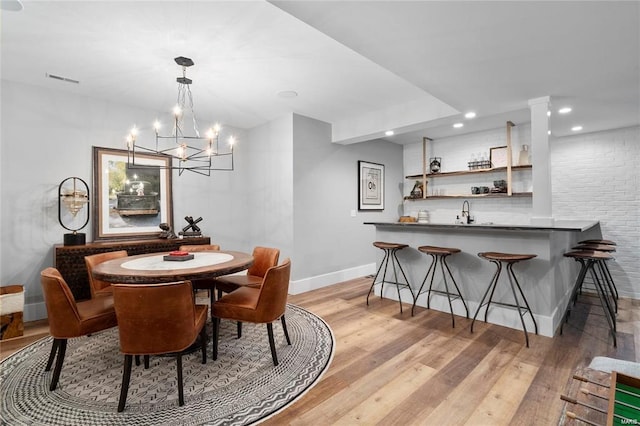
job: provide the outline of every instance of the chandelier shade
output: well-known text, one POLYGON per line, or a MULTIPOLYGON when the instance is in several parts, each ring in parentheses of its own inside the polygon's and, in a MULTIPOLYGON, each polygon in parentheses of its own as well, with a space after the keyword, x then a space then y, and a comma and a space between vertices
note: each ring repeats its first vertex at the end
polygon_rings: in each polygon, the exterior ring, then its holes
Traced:
POLYGON ((171 135, 161 135, 162 124, 157 119, 153 124, 155 136, 155 144, 150 147, 142 145, 138 137, 140 132, 137 126, 133 127, 126 139, 127 143, 127 159, 128 167, 159 167, 136 163, 136 157, 137 153, 151 153, 169 156, 171 160, 166 167, 162 168, 178 170, 180 176, 185 170, 207 176, 214 170, 230 171, 234 169, 233 154, 234 137, 230 135, 227 145, 220 142, 221 125, 216 124, 209 128, 203 136, 200 133, 193 105, 193 97, 190 87, 192 80, 186 77, 186 69, 195 63, 189 58, 180 56, 174 59, 177 64, 182 67, 182 77, 177 77, 178 89, 177 102, 173 109, 172 128, 171 135), (190 120, 192 124, 192 130, 187 130, 184 122, 190 120))

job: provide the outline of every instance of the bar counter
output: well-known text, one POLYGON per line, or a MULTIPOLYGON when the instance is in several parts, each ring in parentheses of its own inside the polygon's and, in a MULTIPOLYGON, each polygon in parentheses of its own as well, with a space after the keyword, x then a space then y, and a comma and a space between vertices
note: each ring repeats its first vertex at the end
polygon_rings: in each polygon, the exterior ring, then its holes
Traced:
MULTIPOLYGON (((455 224, 433 223, 365 222, 376 227, 376 240, 407 244, 411 247, 399 251, 398 256, 415 294, 419 290, 432 258, 418 251, 417 246, 428 245, 459 248, 462 252, 448 257, 447 261, 469 308, 469 317, 473 317, 483 293, 487 288, 496 268, 493 264, 478 257, 477 253, 489 251, 538 255, 534 259, 514 265, 514 270, 530 305, 541 335, 552 337, 559 326, 578 271, 574 261, 562 255, 580 240, 602 238, 599 221, 556 220, 552 226, 540 226, 520 224, 455 224)), ((488 316, 488 322, 521 330, 520 320, 516 310, 492 304, 488 316)), ((493 300, 511 303, 513 298, 506 276, 503 272, 493 300)), ((450 312, 446 296, 432 293, 430 307, 445 312, 450 312)), ((384 297, 397 300, 397 293, 394 285, 386 285, 384 297)), ((453 301, 454 314, 464 316, 464 309, 460 301, 453 301)), ((433 288, 443 289, 440 271, 437 272, 433 288)), ((425 307, 427 294, 423 293, 417 300, 417 305, 425 307)), ((409 302, 411 296, 405 288, 401 292, 403 301, 409 302)), ((382 261, 383 253, 378 249, 377 266, 382 261)), ((479 321, 484 319, 484 306, 478 317, 479 321)), ((533 324, 527 323, 527 328, 533 331, 533 324)), ((376 285, 376 294, 380 294, 380 286, 376 285)))

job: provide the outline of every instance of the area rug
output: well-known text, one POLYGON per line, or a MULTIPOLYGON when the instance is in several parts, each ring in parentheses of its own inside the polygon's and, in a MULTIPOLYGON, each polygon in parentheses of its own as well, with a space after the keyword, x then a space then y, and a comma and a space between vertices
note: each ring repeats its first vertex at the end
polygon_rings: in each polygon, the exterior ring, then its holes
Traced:
MULTIPOLYGON (((201 352, 197 351, 183 357, 185 405, 178 407, 175 357, 151 357, 150 369, 134 365, 125 411, 117 414, 117 408, 122 376, 123 357, 120 353, 117 328, 86 337, 70 339, 58 387, 54 392, 48 391, 52 373, 44 371, 52 340, 48 337, 31 344, 0 363, 0 424, 17 425, 241 425, 257 423, 284 409, 316 384, 331 362, 334 350, 334 339, 331 329, 321 318, 297 306, 287 305, 286 318, 292 345, 287 345, 279 320, 274 325, 279 366, 273 366, 265 325, 244 324, 242 338, 236 339, 236 323, 222 320, 218 361, 211 360, 211 345, 209 341, 207 365, 201 364, 201 352)), ((211 325, 208 320, 207 327, 210 341, 211 325)))

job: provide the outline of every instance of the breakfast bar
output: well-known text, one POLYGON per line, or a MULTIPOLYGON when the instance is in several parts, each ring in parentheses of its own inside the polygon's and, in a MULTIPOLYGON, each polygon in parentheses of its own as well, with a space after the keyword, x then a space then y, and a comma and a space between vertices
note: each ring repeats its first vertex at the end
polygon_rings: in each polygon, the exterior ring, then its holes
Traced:
MULTIPOLYGON (((376 226, 376 240, 406 244, 410 247, 397 253, 411 286, 416 294, 425 276, 430 260, 416 248, 427 245, 458 248, 462 251, 448 261, 455 278, 468 305, 470 313, 475 312, 496 267, 476 256, 480 252, 503 252, 536 254, 535 258, 514 267, 523 290, 530 305, 541 335, 552 337, 559 326, 578 272, 577 265, 562 255, 580 240, 602 238, 599 221, 555 220, 552 226, 541 226, 510 224, 457 224, 378 222, 364 222, 376 226)), ((518 329, 522 328, 518 314, 515 310, 492 305, 488 322, 518 329)), ((429 307, 449 313, 449 306, 446 296, 432 294, 429 307)), ((508 286, 498 286, 493 300, 504 300, 510 298, 508 286)), ((397 293, 393 286, 385 286, 383 297, 397 299, 397 293)), ((418 297, 416 305, 427 307, 426 292, 418 297)), ((456 315, 464 315, 463 307, 454 303, 453 308, 456 315)), ((408 301, 408 291, 402 294, 403 301, 408 301)), ((376 285, 378 296, 380 290, 376 285)))

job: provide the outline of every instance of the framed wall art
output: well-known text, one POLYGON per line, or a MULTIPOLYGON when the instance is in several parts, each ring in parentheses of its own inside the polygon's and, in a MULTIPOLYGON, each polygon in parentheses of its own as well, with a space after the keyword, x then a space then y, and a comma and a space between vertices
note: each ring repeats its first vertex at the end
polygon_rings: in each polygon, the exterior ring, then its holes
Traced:
POLYGON ((358 188, 359 210, 384 210, 384 165, 362 161, 358 161, 358 188))
POLYGON ((157 237, 162 230, 158 227, 162 223, 167 223, 172 226, 173 219, 171 158, 168 156, 156 154, 136 154, 136 164, 142 165, 128 168, 128 151, 93 146, 93 234, 94 240, 140 239, 157 237))
POLYGON ((507 146, 502 146, 500 147, 496 147, 490 148, 490 157, 491 167, 495 168, 500 167, 507 167, 507 146))

